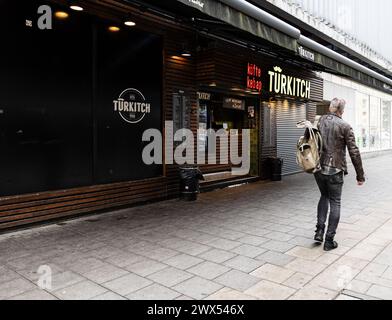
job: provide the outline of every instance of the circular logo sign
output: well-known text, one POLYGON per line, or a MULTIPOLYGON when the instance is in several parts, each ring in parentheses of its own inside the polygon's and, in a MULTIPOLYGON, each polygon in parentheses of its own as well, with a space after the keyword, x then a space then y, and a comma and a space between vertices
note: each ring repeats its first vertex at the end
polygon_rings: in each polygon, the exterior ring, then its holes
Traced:
POLYGON ((151 112, 151 103, 147 102, 145 97, 139 90, 132 88, 128 88, 119 95, 118 99, 113 101, 114 111, 118 113, 123 120, 129 123, 134 124, 142 121, 145 116, 151 112))

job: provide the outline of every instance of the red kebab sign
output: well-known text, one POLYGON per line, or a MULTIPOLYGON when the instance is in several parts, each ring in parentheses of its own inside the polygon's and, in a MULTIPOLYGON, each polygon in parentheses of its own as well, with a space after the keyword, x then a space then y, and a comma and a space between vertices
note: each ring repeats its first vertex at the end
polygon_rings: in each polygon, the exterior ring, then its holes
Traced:
POLYGON ((255 64, 249 63, 248 62, 247 69, 247 89, 256 90, 260 92, 261 92, 262 88, 261 73, 261 68, 255 64))

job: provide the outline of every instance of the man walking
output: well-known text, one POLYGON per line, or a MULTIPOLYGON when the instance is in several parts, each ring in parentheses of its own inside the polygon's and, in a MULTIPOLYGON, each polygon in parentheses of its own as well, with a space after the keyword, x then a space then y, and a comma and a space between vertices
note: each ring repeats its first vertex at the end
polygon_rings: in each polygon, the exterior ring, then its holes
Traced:
POLYGON ((338 244, 334 239, 340 218, 341 202, 342 191, 344 175, 348 175, 346 159, 346 146, 357 174, 356 180, 360 187, 365 181, 360 152, 356 144, 353 130, 349 124, 342 119, 346 103, 343 99, 334 98, 330 104, 329 113, 321 118, 318 124, 318 128, 321 134, 323 142, 320 161, 320 168, 315 174, 315 178, 321 193, 321 197, 318 204, 318 220, 315 238, 316 241, 323 242, 329 206, 330 206, 330 213, 324 246, 324 250, 329 251, 337 248, 338 244))

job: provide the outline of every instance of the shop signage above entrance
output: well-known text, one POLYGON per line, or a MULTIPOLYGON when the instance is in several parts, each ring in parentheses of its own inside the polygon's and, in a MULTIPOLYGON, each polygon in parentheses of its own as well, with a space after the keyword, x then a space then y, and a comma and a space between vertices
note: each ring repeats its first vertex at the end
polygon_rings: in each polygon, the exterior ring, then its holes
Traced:
POLYGON ((245 101, 240 99, 232 98, 225 98, 223 101, 223 107, 228 109, 232 109, 244 111, 245 109, 245 101))
POLYGON ((392 87, 386 84, 385 85, 384 83, 383 88, 387 90, 392 91, 392 87))
POLYGON ((189 5, 191 5, 197 7, 201 9, 203 9, 205 5, 205 2, 200 0, 188 0, 189 5))
POLYGON ((134 124, 142 121, 146 114, 151 113, 151 103, 148 102, 144 96, 139 90, 132 88, 128 88, 121 93, 117 99, 113 101, 114 111, 118 113, 123 120, 129 123, 134 124))
POLYGON ((262 71, 261 73, 261 68, 255 64, 248 63, 247 68, 247 89, 254 90, 261 92, 262 88, 262 82, 261 77, 262 71))
POLYGON ((299 46, 298 49, 299 55, 304 58, 314 62, 315 60, 315 54, 312 52, 308 50, 301 46, 299 46))
POLYGON ((200 100, 207 100, 207 101, 211 100, 211 93, 201 92, 197 92, 198 98, 200 100))
POLYGON ((283 70, 279 66, 275 66, 272 71, 268 71, 269 77, 269 92, 273 93, 303 98, 309 99, 311 91, 311 85, 310 81, 295 77, 286 75, 282 73, 283 70))

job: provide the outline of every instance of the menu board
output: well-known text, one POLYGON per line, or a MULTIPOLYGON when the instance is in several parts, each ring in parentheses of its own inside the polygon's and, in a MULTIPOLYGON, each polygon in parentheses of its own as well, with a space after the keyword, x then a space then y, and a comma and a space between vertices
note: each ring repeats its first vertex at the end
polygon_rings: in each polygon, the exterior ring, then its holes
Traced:
POLYGON ((245 100, 243 100, 235 98, 224 98, 223 103, 223 108, 239 110, 244 111, 245 109, 245 100))

